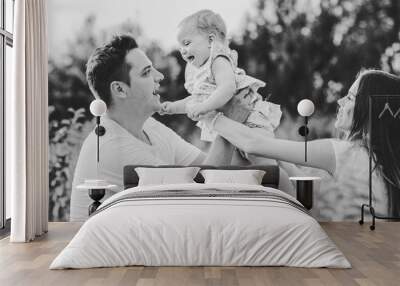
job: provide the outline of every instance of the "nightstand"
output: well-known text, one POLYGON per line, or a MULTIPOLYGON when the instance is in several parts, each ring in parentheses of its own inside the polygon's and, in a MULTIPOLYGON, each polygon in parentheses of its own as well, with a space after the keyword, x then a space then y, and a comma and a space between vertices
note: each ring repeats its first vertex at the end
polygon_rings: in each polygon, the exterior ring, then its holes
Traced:
POLYGON ((78 189, 87 189, 89 197, 94 201, 88 208, 89 217, 93 212, 95 212, 97 209, 101 204, 100 200, 104 197, 106 190, 107 189, 111 189, 116 187, 118 186, 107 183, 105 180, 84 180, 86 181, 82 184, 77 186, 78 189))
POLYGON ((296 181, 296 199, 301 203, 302 203, 305 208, 309 210, 313 207, 313 189, 314 181, 321 180, 321 178, 319 177, 290 177, 289 179, 292 181, 296 181))

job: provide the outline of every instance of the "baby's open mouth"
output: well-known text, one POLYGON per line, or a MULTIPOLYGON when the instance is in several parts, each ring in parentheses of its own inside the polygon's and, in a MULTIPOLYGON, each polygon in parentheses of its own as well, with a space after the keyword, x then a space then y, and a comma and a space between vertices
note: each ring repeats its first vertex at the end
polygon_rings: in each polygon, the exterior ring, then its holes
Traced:
POLYGON ((191 62, 194 60, 194 56, 188 56, 187 59, 190 63, 191 62))

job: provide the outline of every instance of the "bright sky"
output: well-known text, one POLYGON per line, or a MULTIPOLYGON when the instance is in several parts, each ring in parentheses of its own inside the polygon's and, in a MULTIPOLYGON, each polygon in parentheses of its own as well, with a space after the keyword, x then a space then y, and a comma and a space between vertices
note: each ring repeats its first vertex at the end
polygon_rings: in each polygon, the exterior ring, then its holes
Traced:
POLYGON ((133 20, 141 25, 147 37, 158 40, 164 48, 170 49, 176 45, 176 25, 186 16, 201 9, 210 9, 220 14, 226 22, 228 28, 228 32, 232 35, 240 33, 244 20, 245 12, 252 11, 256 0, 48 0, 49 44, 49 52, 51 56, 57 56, 64 51, 66 41, 74 38, 74 34, 82 27, 83 23, 87 16, 92 14, 96 16, 96 29, 100 30, 116 25, 129 19, 133 20))

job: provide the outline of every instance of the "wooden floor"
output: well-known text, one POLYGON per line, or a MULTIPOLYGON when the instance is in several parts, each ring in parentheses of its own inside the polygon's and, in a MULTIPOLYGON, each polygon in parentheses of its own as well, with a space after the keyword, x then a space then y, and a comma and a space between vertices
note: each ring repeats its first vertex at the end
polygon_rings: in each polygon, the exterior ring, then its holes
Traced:
POLYGON ((138 285, 142 286, 159 285, 175 286, 182 285, 253 285, 257 286, 266 285, 378 285, 386 286, 400 285, 400 222, 378 222, 376 231, 370 231, 367 225, 360 226, 356 223, 322 223, 323 227, 352 264, 353 268, 348 270, 338 269, 314 269, 279 267, 132 267, 77 270, 48 270, 49 264, 68 242, 79 228, 80 224, 66 223, 50 223, 49 233, 42 238, 28 244, 10 244, 8 238, 0 240, 0 286, 33 285, 138 285))

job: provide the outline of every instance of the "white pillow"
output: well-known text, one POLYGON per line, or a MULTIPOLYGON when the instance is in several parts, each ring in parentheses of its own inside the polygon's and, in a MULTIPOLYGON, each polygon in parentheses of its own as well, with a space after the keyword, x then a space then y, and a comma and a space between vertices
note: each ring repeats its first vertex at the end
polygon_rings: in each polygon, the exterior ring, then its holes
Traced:
POLYGON ((231 183, 242 184, 257 185, 261 185, 264 176, 266 172, 262 170, 251 170, 253 169, 245 170, 225 170, 209 169, 205 169, 200 172, 204 178, 206 184, 211 183, 231 183))
POLYGON ((194 183, 194 179, 200 169, 199 167, 193 167, 171 168, 156 168, 136 167, 135 170, 139 177, 139 181, 138 186, 154 185, 175 184, 194 183))

